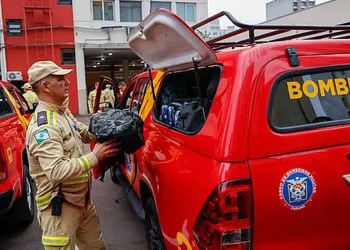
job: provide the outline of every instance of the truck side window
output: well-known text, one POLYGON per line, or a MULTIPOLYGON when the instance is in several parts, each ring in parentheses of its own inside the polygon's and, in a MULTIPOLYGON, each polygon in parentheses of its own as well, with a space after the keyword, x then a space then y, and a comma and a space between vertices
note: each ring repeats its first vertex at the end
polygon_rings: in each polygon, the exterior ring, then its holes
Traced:
POLYGON ((144 97, 147 87, 149 79, 147 78, 142 78, 140 79, 139 79, 135 88, 133 92, 132 105, 132 111, 133 111, 137 114, 141 107, 144 97))
POLYGON ((19 100, 18 99, 16 94, 14 90, 10 89, 9 90, 10 94, 11 94, 15 101, 18 108, 21 109, 21 105, 19 100))
MULTIPOLYGON (((123 97, 125 95, 124 101, 121 106, 123 110, 124 109, 130 109, 131 102, 131 98, 133 93, 133 86, 132 86, 126 91, 128 92, 123 93, 123 97)), ((132 84, 134 85, 134 83, 129 83, 132 84)))
POLYGON ((307 125, 310 124, 324 123, 334 121, 344 121, 350 119, 350 97, 349 93, 350 79, 350 70, 335 70, 308 74, 296 75, 280 80, 275 86, 272 96, 272 103, 270 113, 270 123, 277 128, 283 128, 307 125))
POLYGON ((12 92, 11 93, 14 97, 16 101, 18 101, 21 105, 20 104, 19 108, 23 107, 25 111, 28 111, 29 109, 29 107, 25 100, 20 93, 16 92, 17 93, 12 92))
POLYGON ((3 89, 0 88, 0 118, 1 118, 14 114, 14 112, 10 104, 10 101, 5 94, 3 90, 3 89))
POLYGON ((207 67, 199 69, 200 86, 198 90, 194 69, 191 70, 169 73, 164 77, 156 103, 156 113, 158 121, 169 126, 174 129, 186 133, 197 133, 203 126, 207 117, 219 83, 221 73, 221 69, 218 65, 213 67, 207 67), (202 98, 200 98, 199 91, 200 91, 202 98))

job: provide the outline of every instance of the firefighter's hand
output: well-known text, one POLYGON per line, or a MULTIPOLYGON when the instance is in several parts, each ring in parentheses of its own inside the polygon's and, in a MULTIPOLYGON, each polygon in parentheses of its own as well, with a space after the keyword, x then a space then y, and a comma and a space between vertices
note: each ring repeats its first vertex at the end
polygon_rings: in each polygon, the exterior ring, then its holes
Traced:
POLYGON ((121 149, 117 147, 120 145, 120 142, 113 140, 102 143, 97 143, 94 148, 92 152, 95 154, 99 162, 107 158, 112 157, 116 155, 120 152, 121 149))

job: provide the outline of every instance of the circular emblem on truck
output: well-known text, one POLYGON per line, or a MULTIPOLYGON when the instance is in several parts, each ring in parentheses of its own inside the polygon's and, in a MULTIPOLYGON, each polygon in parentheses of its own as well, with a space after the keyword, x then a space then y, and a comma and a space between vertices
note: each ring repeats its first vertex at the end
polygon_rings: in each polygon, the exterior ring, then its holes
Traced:
POLYGON ((299 210, 305 208, 305 205, 312 200, 313 193, 316 193, 316 183, 314 177, 307 170, 299 168, 290 170, 286 173, 281 180, 279 188, 279 193, 280 199, 284 201, 285 206, 289 206, 292 210, 299 210))

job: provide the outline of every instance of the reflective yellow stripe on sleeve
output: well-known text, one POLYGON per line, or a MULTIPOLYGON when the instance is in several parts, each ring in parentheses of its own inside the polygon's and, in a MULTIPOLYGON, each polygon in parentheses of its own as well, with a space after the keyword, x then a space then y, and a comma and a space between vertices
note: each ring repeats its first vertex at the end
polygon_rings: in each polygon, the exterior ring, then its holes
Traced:
POLYGON ((53 112, 52 115, 52 125, 55 126, 56 126, 56 122, 57 124, 56 120, 57 122, 56 117, 56 112, 53 112))
POLYGON ((77 160, 79 164, 82 169, 83 173, 87 172, 90 169, 91 165, 90 161, 89 160, 86 156, 83 156, 77 159, 77 160))
POLYGON ((50 203, 51 199, 51 194, 45 194, 45 195, 37 197, 36 200, 37 206, 42 207, 40 206, 44 206, 50 203))
POLYGON ((81 160, 83 159, 79 158, 77 160, 81 168, 83 173, 85 173, 87 170, 87 166, 85 166, 85 163, 81 160))
POLYGON ((82 155, 83 160, 84 160, 88 167, 89 170, 91 167, 91 163, 89 159, 84 155, 83 157, 82 155))
POLYGON ((50 109, 48 112, 47 110, 48 123, 51 125, 53 125, 53 113, 50 109))
POLYGON ((54 126, 56 125, 56 112, 52 111, 53 110, 48 110, 47 112, 46 110, 47 118, 47 123, 54 126))
POLYGON ((52 236, 47 236, 43 235, 42 238, 42 244, 45 246, 64 246, 68 245, 69 241, 69 237, 67 236, 62 236, 58 237, 52 236))
POLYGON ((87 183, 89 179, 89 174, 87 173, 83 174, 78 178, 70 181, 68 181, 63 183, 64 186, 78 184, 87 183))

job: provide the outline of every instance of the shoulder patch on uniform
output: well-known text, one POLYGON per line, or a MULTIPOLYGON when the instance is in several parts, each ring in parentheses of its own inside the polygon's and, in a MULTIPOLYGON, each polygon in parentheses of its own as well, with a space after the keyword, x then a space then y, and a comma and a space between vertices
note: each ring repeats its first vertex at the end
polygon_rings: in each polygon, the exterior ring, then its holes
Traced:
POLYGON ((45 111, 41 111, 37 113, 37 125, 39 126, 44 125, 48 123, 47 114, 47 112, 45 111))
POLYGON ((34 135, 38 144, 39 144, 46 140, 50 139, 50 136, 47 129, 43 129, 45 130, 42 130, 38 132, 34 135))

